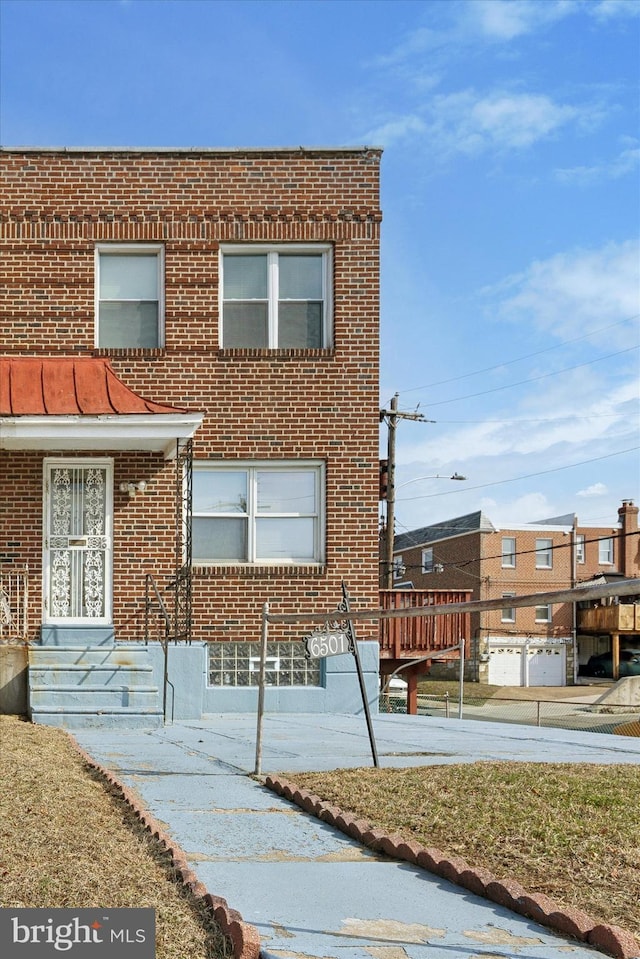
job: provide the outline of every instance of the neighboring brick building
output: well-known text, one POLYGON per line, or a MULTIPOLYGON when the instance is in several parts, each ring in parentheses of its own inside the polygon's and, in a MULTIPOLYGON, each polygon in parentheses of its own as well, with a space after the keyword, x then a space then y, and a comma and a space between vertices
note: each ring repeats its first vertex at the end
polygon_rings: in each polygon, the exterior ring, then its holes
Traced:
MULTIPOLYGON (((472 589, 472 600, 505 599, 504 609, 472 614, 473 658, 478 679, 500 685, 562 685, 573 682, 591 655, 610 649, 610 636, 602 634, 581 635, 574 603, 516 608, 509 605, 510 596, 562 590, 602 577, 637 578, 640 574, 638 507, 626 500, 619 509, 619 525, 598 528, 582 526, 574 514, 518 526, 498 528, 480 511, 395 536, 394 577, 395 585, 416 589, 472 589)), ((622 641, 636 645, 638 637, 630 632, 622 641)))
MULTIPOLYGON (((198 709, 246 708, 256 701, 237 688, 255 683, 255 650, 245 646, 260 639, 262 605, 269 600, 274 612, 330 611, 340 600, 343 579, 358 607, 377 607, 379 231, 379 149, 126 150, 14 148, 1 152, 0 409, 0 576, 29 569, 25 633, 29 643, 141 641, 145 633, 145 576, 151 574, 167 606, 172 633, 183 639, 190 633, 194 646, 175 654, 197 676, 194 648, 216 650, 204 668, 208 678, 198 709)), ((332 705, 330 674, 289 645, 270 650, 271 681, 280 686, 275 708, 324 709, 332 705)), ((273 627, 271 641, 299 639, 312 627, 273 627)), ((163 627, 155 604, 150 618, 154 636, 163 627)), ((359 639, 376 639, 374 624, 359 628, 359 639)), ((13 590, 14 622, 22 615, 13 590)))

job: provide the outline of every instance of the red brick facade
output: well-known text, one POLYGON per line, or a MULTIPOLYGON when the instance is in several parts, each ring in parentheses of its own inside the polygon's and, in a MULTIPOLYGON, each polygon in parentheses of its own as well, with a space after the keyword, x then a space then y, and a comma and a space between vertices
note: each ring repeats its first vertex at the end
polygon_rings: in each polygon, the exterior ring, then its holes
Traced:
MULTIPOLYGON (((12 149, 1 153, 0 269, 0 356, 109 356, 115 373, 129 388, 148 399, 205 414, 192 446, 195 461, 318 461, 326 468, 324 563, 303 565, 224 564, 194 568, 193 617, 195 640, 259 639, 261 605, 268 600, 278 612, 332 609, 340 597, 341 580, 346 581, 355 605, 377 606, 379 211, 379 150, 118 151, 12 149), (328 243, 332 252, 333 316, 331 346, 311 349, 222 349, 219 340, 219 258, 221 243, 328 243), (164 252, 164 345, 158 349, 95 349, 95 249, 101 243, 159 244, 164 252)), ((140 638, 146 571, 165 584, 175 570, 176 466, 155 452, 82 449, 79 457, 112 457, 114 465, 113 621, 117 638, 140 638), (145 493, 132 497, 119 489, 121 482, 146 481, 145 493)), ((3 449, 0 421, 0 562, 29 567, 29 639, 36 639, 41 620, 43 459, 57 451, 3 449)), ((361 639, 375 637, 374 625, 360 628, 361 639)))

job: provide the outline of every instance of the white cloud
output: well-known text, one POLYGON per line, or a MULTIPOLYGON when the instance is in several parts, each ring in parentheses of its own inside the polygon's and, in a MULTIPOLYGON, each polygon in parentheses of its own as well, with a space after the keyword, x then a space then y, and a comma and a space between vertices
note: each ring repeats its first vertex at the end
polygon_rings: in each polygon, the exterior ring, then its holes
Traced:
POLYGON ((599 19, 604 20, 619 16, 636 16, 640 15, 640 6, 636 0, 598 0, 598 2, 591 1, 586 4, 587 11, 593 16, 599 19))
POLYGON ((365 142, 375 142, 386 146, 395 141, 413 138, 424 142, 442 157, 458 153, 473 155, 490 150, 510 150, 527 148, 572 122, 579 122, 591 116, 591 110, 557 103, 545 95, 495 91, 485 97, 469 90, 450 94, 437 95, 426 101, 422 107, 411 114, 392 118, 365 133, 361 138, 365 142))
POLYGON ((544 3, 538 0, 476 0, 466 7, 467 14, 476 22, 482 34, 490 38, 507 41, 531 32, 546 24, 554 22, 575 11, 577 4, 571 0, 548 0, 544 3))
POLYGON ((559 168, 554 172, 555 178, 562 182, 585 185, 610 179, 618 179, 628 174, 635 173, 640 163, 640 147, 630 147, 620 152, 613 160, 589 166, 584 165, 571 168, 559 168))
MULTIPOLYGON (((640 245, 636 239, 619 243, 609 243, 599 249, 587 250, 581 249, 560 253, 546 260, 534 262, 523 274, 510 277, 500 285, 483 291, 491 300, 490 314, 510 321, 533 324, 559 338, 566 339, 625 319, 629 321, 629 329, 637 329, 637 316, 640 311, 640 245)), ((629 342, 624 329, 619 332, 618 343, 633 346, 637 339, 629 342)))
POLYGON ((603 482, 597 482, 584 489, 577 491, 576 496, 580 497, 589 498, 602 496, 608 494, 608 488, 603 482))

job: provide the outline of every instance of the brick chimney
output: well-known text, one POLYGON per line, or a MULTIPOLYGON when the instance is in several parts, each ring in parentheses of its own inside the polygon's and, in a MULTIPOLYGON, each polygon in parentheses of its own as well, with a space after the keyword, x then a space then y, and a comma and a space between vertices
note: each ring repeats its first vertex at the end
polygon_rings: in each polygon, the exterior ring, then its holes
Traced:
POLYGON ((632 579, 640 577, 640 538, 638 534, 638 518, 639 508, 635 506, 632 500, 622 500, 622 506, 617 510, 621 529, 619 537, 619 572, 626 578, 632 579))

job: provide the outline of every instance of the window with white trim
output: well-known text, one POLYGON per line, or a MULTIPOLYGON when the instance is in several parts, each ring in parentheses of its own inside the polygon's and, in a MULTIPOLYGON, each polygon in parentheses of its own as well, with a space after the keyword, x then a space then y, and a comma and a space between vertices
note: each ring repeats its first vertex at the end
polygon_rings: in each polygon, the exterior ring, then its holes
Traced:
POLYGON ((96 332, 95 343, 98 348, 155 348, 163 345, 163 247, 156 245, 133 244, 129 245, 99 245, 96 249, 96 332))
POLYGON ((551 539, 547 538, 536 539, 535 565, 537 569, 551 569, 553 566, 553 543, 551 539))
POLYGON ((395 555, 393 559, 393 580, 399 580, 403 578, 406 572, 406 569, 403 563, 402 555, 395 555))
POLYGON ((282 461, 277 464, 265 463, 212 464, 195 461, 193 472, 192 539, 193 562, 197 564, 242 563, 269 564, 314 564, 324 562, 324 465, 316 462, 282 461))
POLYGON ((422 574, 434 573, 434 563, 433 548, 426 548, 422 550, 422 574))
POLYGON ((552 623, 552 605, 543 604, 535 607, 535 619, 536 623, 552 623))
POLYGON ((331 346, 331 249, 325 245, 304 246, 290 245, 269 248, 261 245, 224 246, 221 258, 221 318, 220 341, 223 348, 313 349, 331 346))
MULTIPOLYGON (((516 616, 515 607, 511 606, 506 606, 502 608, 501 621, 504 622, 515 622, 516 616)), ((501 594, 503 599, 508 599, 514 597, 517 593, 511 592, 501 594)))
MULTIPOLYGON (((208 643, 208 686, 237 687, 258 686, 260 660, 260 644, 256 642, 239 641, 208 643)), ((296 641, 287 642, 268 642, 267 647, 265 681, 268 686, 320 686, 322 681, 321 672, 321 659, 307 658, 305 643, 296 641)))
POLYGON ((576 543, 575 545, 576 561, 579 564, 585 564, 585 534, 576 534, 576 543))
POLYGON ((514 568, 516 564, 516 541, 515 537, 502 537, 502 568, 514 568))
POLYGON ((608 538, 603 538, 598 541, 598 549, 599 557, 598 561, 600 565, 609 565, 613 564, 614 558, 614 546, 612 537, 606 537, 608 538))

